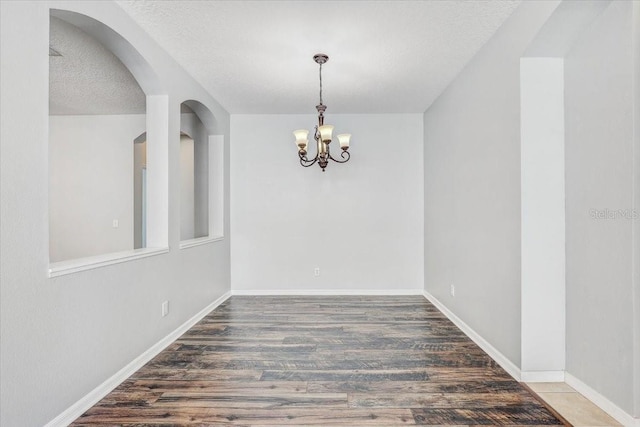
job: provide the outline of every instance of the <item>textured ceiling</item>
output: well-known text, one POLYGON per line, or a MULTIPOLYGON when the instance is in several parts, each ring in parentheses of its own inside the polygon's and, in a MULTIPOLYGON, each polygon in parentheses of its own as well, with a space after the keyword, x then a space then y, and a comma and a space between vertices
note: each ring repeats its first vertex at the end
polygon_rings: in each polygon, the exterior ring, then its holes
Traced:
POLYGON ((145 113, 146 99, 143 92, 131 74, 121 61, 93 37, 71 24, 52 16, 50 20, 50 47, 61 56, 49 56, 50 70, 49 88, 50 94, 49 106, 51 115, 99 114, 122 114, 145 113))
POLYGON ((200 1, 138 0, 118 2, 124 10, 191 74, 231 113, 314 113, 318 98, 318 69, 312 58, 315 53, 327 53, 331 59, 323 68, 324 102, 328 107, 327 113, 423 113, 448 84, 513 11, 520 1, 484 1, 462 0, 432 1, 200 1))

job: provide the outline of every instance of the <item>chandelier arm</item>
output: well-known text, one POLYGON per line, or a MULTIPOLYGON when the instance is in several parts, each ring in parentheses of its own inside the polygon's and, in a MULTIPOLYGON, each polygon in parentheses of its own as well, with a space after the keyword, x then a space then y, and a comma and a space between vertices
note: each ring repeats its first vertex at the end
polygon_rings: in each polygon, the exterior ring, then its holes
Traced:
POLYGON ((350 155, 349 151, 343 150, 340 157, 341 157, 345 160, 338 160, 329 154, 329 158, 333 161, 337 163, 345 163, 349 161, 350 159, 350 155))
POLYGON ((309 167, 313 165, 318 162, 319 157, 316 154, 316 157, 314 159, 310 160, 306 158, 306 155, 299 154, 300 164, 304 167, 309 167))

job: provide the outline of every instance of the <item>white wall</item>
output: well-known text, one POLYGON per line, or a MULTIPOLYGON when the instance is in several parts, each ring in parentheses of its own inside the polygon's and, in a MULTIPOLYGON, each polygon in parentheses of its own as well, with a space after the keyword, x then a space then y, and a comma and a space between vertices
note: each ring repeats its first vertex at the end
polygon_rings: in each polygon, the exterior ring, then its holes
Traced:
POLYGON ((518 367, 521 362, 521 269, 520 108, 520 58, 530 42, 559 3, 552 1, 538 2, 532 1, 522 3, 488 43, 479 52, 453 82, 424 114, 425 250, 425 290, 435 297, 518 367), (455 297, 450 294, 450 286, 455 285, 455 297))
MULTIPOLYGON (((234 142, 231 148, 232 190, 232 289, 236 292, 269 293, 375 293, 420 292, 422 287, 422 115, 333 115, 328 113, 326 123, 335 125, 335 133, 352 133, 351 160, 345 164, 330 163, 324 173, 317 165, 306 169, 300 166, 292 130, 310 128, 318 121, 316 115, 232 115, 231 125, 234 142), (313 276, 315 267, 320 267, 320 277, 313 276)), ((339 155, 339 148, 333 155, 339 155)))
POLYGON ((619 417, 632 423, 629 413, 638 417, 640 380, 639 306, 637 216, 632 210, 637 205, 639 132, 638 81, 639 4, 631 1, 565 3, 555 11, 553 2, 524 2, 491 40, 425 114, 425 288, 525 372, 539 371, 542 365, 562 367, 561 340, 562 267, 562 197, 561 100, 557 95, 562 89, 553 61, 564 62, 565 189, 566 268, 566 373, 619 417), (547 53, 560 59, 525 58, 519 71, 516 63, 533 52, 542 56, 547 53), (448 295, 450 284, 456 284, 456 297, 448 295), (521 285, 522 313, 516 309, 521 285), (554 10, 550 24, 537 31, 554 10), (555 318, 560 328, 552 330, 555 318))
POLYGON ((562 58, 522 58, 520 64, 521 140, 521 328, 521 368, 523 380, 563 380, 565 365, 565 195, 564 170, 564 67, 562 58))
MULTIPOLYGON (((0 426, 42 425, 51 420, 213 301, 229 291, 229 223, 225 224, 225 240, 183 250, 179 250, 179 148, 180 104, 185 99, 197 99, 212 110, 218 124, 215 134, 225 135, 225 143, 229 144, 229 116, 203 88, 192 79, 113 2, 93 2, 1 1, 0 6, 0 117, 2 124, 0 131, 0 235, 0 426), (75 10, 99 19, 125 37, 144 56, 133 55, 137 69, 134 75, 154 76, 144 70, 143 57, 153 68, 157 81, 140 85, 147 92, 149 102, 164 119, 155 124, 165 153, 160 159, 168 209, 163 214, 170 253, 48 279, 49 256, 48 181, 48 81, 49 7, 75 10), (169 299, 171 311, 167 317, 160 317, 161 302, 169 299)), ((118 53, 126 54, 125 44, 119 44, 118 53)), ((132 63, 131 58, 123 58, 123 64, 132 63)), ((228 186, 225 190, 225 201, 229 200, 228 186)), ((227 171, 229 165, 226 157, 224 164, 227 171)))
POLYGON ((215 172, 210 164, 209 150, 210 148, 209 135, 202 123, 198 119, 199 127, 199 131, 194 137, 194 238, 208 236, 210 227, 209 222, 209 195, 210 191, 209 184, 209 173, 215 174, 215 172))
POLYGON ((187 136, 181 136, 180 141, 180 179, 181 183, 180 190, 180 220, 181 240, 185 240, 194 238, 195 215, 194 214, 194 198, 195 194, 194 187, 194 140, 187 136))
MULTIPOLYGON (((189 190, 191 194, 188 208, 185 204, 184 214, 180 213, 183 230, 181 234, 181 240, 203 237, 209 235, 209 173, 210 169, 209 160, 209 133, 197 114, 184 112, 181 116, 181 131, 187 133, 192 139, 191 146, 191 159, 189 164, 183 163, 184 169, 181 165, 181 174, 186 173, 190 174, 192 182, 189 190)), ((188 203, 184 199, 182 203, 188 203)), ((186 162, 186 158, 181 161, 186 162)))
POLYGON ((134 193, 133 198, 133 221, 134 243, 134 249, 143 248, 146 244, 146 222, 144 218, 146 215, 146 195, 145 182, 146 178, 143 176, 146 172, 146 154, 147 148, 146 133, 134 142, 133 170, 134 193))
POLYGON ((566 93, 566 200, 567 372, 582 381, 629 413, 633 413, 634 329, 640 327, 634 320, 633 298, 640 290, 633 282, 633 226, 637 227, 639 220, 620 216, 618 210, 631 213, 633 206, 634 169, 633 75, 640 72, 633 68, 633 2, 617 1, 611 4, 578 41, 565 59, 566 93))
POLYGON ((133 167, 134 139, 146 131, 146 115, 114 115, 102 116, 84 115, 80 116, 50 116, 49 123, 49 180, 50 261, 54 262, 133 249, 134 230, 133 215, 134 192, 133 167), (113 220, 118 220, 118 228, 113 227, 113 220))
MULTIPOLYGON (((180 251, 179 155, 180 101, 197 98, 212 109, 225 136, 225 156, 229 153, 229 115, 112 2, 0 2, 0 104, 0 197, 1 231, 0 252, 0 425, 43 425, 230 288, 229 221, 225 222, 225 240, 180 251), (167 170, 168 206, 166 232, 170 253, 52 279, 48 279, 48 56, 49 6, 80 10, 105 22, 129 39, 153 66, 162 84, 141 86, 166 102, 170 119, 161 127, 170 137, 163 167, 167 170), (171 315, 160 319, 160 302, 171 300, 171 315)), ((316 116, 233 116, 234 213, 233 278, 237 291, 268 292, 275 289, 293 292, 331 291, 384 292, 420 290, 424 265, 425 287, 514 362, 520 362, 519 280, 520 276, 519 56, 557 2, 525 2, 424 116, 424 158, 420 117, 410 116, 327 116, 339 129, 353 132, 353 160, 345 165, 331 164, 324 174, 316 167, 304 169, 298 165, 291 130, 312 125, 316 116), (456 298, 448 297, 449 284, 456 283, 456 298), (321 277, 312 277, 315 266, 321 267, 321 277), (341 289, 327 289, 338 282, 341 289)), ((626 45, 615 37, 629 25, 625 18, 610 11, 588 40, 598 48, 578 47, 567 61, 566 75, 580 74, 573 87, 567 86, 567 110, 586 115, 567 129, 567 196, 577 202, 567 209, 567 248, 579 242, 578 227, 583 226, 608 248, 633 247, 630 230, 614 221, 590 223, 582 208, 595 202, 629 201, 618 184, 631 190, 638 181, 638 138, 636 133, 636 162, 631 174, 624 155, 627 115, 628 75, 608 75, 624 69, 626 45), (592 171, 608 172, 616 165, 604 195, 592 171), (586 180, 597 192, 578 192, 586 180), (609 229, 601 236, 597 227, 609 229)), ((638 356, 622 338, 639 315, 628 307, 634 299, 638 308, 638 281, 627 280, 628 255, 593 257, 602 247, 586 244, 576 258, 567 257, 568 370, 627 410, 634 395, 627 395, 633 371, 625 370, 638 356), (604 261, 615 271, 604 277, 604 261), (617 388, 613 381, 626 376, 617 388)), ((636 326, 635 349, 639 346, 636 326)))
MULTIPOLYGON (((632 50, 634 58, 633 86, 635 90, 633 94, 634 100, 633 116, 634 124, 634 170, 633 183, 634 193, 633 197, 634 201, 634 211, 640 213, 640 24, 640 3, 635 2, 633 8, 633 17, 635 24, 633 30, 632 50)), ((640 224, 636 221, 633 225, 633 235, 632 240, 633 244, 634 262, 633 284, 634 288, 634 317, 633 321, 634 329, 634 360, 633 365, 635 370, 634 381, 635 408, 634 416, 640 419, 640 224)))

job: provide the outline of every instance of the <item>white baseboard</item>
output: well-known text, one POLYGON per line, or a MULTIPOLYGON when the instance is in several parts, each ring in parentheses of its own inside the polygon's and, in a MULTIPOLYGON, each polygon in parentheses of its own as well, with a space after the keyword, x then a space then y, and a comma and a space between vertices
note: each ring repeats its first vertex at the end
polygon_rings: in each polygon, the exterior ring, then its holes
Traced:
POLYGON ((427 291, 423 291, 423 296, 435 306, 485 352, 492 358, 508 373, 517 381, 521 381, 521 372, 519 368, 469 326, 452 312, 436 298, 427 291))
POLYGON ((155 344, 135 359, 71 406, 44 426, 48 427, 67 426, 89 409, 163 350, 194 325, 231 296, 231 292, 227 292, 219 298, 207 306, 168 335, 155 344))
POLYGON ((322 289, 268 290, 244 289, 232 289, 232 295, 245 296, 334 296, 332 295, 341 296, 349 295, 352 296, 393 296, 416 295, 422 295, 422 289, 403 289, 381 290, 342 289, 322 289))
POLYGON ((640 427, 640 418, 635 418, 620 408, 612 402, 590 387, 580 380, 569 373, 565 373, 565 382, 596 405, 606 412, 613 418, 626 427, 640 427))
POLYGON ((626 427, 640 427, 640 418, 635 418, 620 408, 612 402, 575 377, 565 371, 522 371, 502 354, 453 313, 436 298, 424 290, 424 296, 490 356, 495 360, 513 377, 518 381, 529 382, 565 382, 619 422, 626 427))
POLYGON ((521 371, 521 381, 534 383, 539 382, 565 382, 565 371, 521 371))

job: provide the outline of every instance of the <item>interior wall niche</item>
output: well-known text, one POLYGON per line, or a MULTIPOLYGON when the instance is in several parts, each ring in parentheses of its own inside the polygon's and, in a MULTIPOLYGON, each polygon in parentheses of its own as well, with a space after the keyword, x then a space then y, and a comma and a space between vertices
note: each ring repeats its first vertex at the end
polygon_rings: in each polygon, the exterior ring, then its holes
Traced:
POLYGON ((143 206, 142 194, 135 191, 137 183, 133 167, 136 147, 143 147, 133 142, 147 131, 146 95, 130 71, 110 49, 82 27, 95 27, 96 21, 75 13, 51 10, 50 18, 49 83, 49 220, 50 262, 54 263, 126 251, 144 247, 142 221, 138 224, 134 218, 134 206, 143 206))
POLYGON ((186 103, 181 103, 180 169, 181 187, 181 241, 209 236, 209 232, 208 215, 209 217, 208 196, 209 167, 208 162, 209 153, 208 133, 200 118, 186 103))
POLYGON ((215 120, 209 109, 198 101, 191 100, 181 103, 180 143, 180 241, 186 241, 197 239, 222 237, 222 205, 221 201, 223 190, 222 152, 223 140, 220 135, 214 135, 215 129, 215 120))
POLYGON ((147 205, 146 201, 147 185, 147 136, 146 132, 134 140, 133 148, 134 152, 133 171, 134 199, 133 197, 134 207, 134 249, 146 248, 146 217, 147 205))

